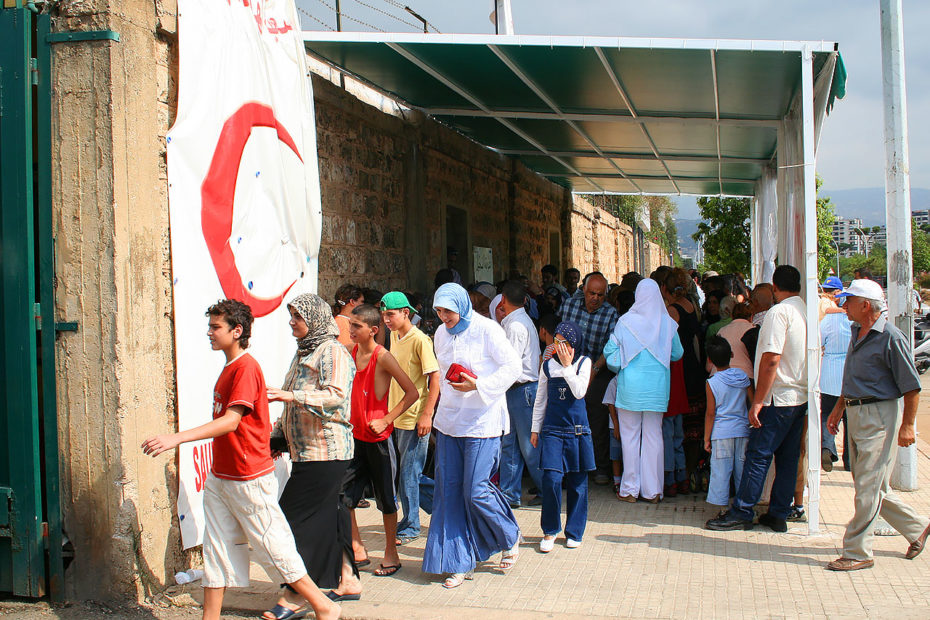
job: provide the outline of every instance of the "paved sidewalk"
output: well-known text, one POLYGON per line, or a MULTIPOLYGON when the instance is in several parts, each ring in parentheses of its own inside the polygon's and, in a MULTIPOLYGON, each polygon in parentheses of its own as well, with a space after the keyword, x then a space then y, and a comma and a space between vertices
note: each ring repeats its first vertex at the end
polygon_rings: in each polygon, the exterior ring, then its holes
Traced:
MULTIPOLYGON (((517 567, 504 575, 493 560, 479 567, 475 579, 452 591, 442 588, 438 577, 420 572, 425 537, 400 549, 404 568, 393 577, 379 578, 369 572, 380 563, 383 541, 379 515, 374 507, 358 511, 360 526, 373 563, 362 572, 364 592, 361 601, 343 603, 345 618, 420 619, 506 618, 510 620, 545 618, 602 618, 611 617, 662 618, 822 617, 839 618, 930 618, 930 551, 912 562, 902 559, 908 543, 900 536, 875 538, 875 568, 851 573, 825 572, 824 563, 839 556, 843 529, 853 510, 852 475, 840 469, 822 475, 822 535, 808 537, 806 523, 792 523, 787 534, 776 534, 761 526, 747 532, 710 532, 702 524, 716 512, 696 496, 680 496, 657 505, 619 503, 607 487, 591 486, 589 523, 582 548, 569 550, 560 537, 554 551, 544 556, 535 549, 541 535, 538 508, 525 508, 515 511, 526 538, 517 567)), ((261 568, 254 565, 252 588, 228 593, 226 606, 259 611, 270 607, 278 590, 261 568)), ((919 439, 920 491, 905 494, 906 500, 924 514, 930 514, 930 444, 919 439)))

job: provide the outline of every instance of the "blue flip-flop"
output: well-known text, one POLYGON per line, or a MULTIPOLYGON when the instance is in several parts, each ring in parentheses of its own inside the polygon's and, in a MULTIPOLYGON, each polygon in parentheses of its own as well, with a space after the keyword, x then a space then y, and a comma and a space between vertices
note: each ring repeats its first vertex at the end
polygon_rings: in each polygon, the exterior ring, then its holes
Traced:
POLYGON ((326 593, 328 598, 334 602, 353 601, 360 600, 361 596, 360 594, 345 594, 341 595, 334 592, 335 591, 330 591, 326 593))
POLYGON ((277 604, 266 612, 273 615, 276 620, 298 620, 305 617, 308 611, 304 610, 299 610, 295 611, 279 604, 277 604))

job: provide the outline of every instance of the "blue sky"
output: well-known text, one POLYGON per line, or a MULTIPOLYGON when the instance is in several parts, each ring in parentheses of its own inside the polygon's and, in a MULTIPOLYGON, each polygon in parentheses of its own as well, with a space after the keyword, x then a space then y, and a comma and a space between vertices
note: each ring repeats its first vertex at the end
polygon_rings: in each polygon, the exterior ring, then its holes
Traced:
MULTIPOLYGON (((790 0, 649 0, 598 0, 512 0, 515 31, 519 34, 638 36, 689 38, 734 38, 838 41, 849 75, 846 98, 839 102, 825 123, 818 158, 818 172, 829 190, 884 186, 884 165, 879 0, 836 0, 829 2, 790 0)), ((904 17, 911 186, 930 188, 930 36, 930 2, 923 0, 904 0, 904 17)), ((488 17, 494 3, 489 0, 341 0, 343 13, 384 30, 410 32, 414 29, 371 8, 376 8, 409 21, 413 19, 396 5, 409 5, 444 33, 494 33, 488 17)), ((333 6, 335 0, 297 0, 297 6, 334 26, 333 12, 325 5, 333 6)), ((372 30, 368 27, 348 19, 343 20, 345 30, 372 30)), ((324 28, 303 15, 305 29, 324 28)))

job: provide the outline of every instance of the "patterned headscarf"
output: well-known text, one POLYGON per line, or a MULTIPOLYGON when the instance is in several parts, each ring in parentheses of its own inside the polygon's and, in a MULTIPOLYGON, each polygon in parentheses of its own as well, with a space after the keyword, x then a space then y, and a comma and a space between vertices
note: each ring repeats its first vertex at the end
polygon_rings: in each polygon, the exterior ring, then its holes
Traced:
POLYGON ((580 357, 583 344, 583 336, 580 327, 573 322, 567 321, 560 322, 556 329, 556 335, 561 335, 572 348, 574 351, 573 363, 577 362, 580 357))
POLYGON ((452 335, 458 334, 464 331, 469 325, 474 314, 469 296, 463 287, 454 283, 445 283, 434 293, 433 308, 444 308, 458 313, 460 317, 459 322, 451 328, 447 328, 448 332, 452 335))
POLYGON ((313 352, 327 340, 336 339, 339 335, 339 329, 332 315, 331 307, 320 297, 311 293, 306 293, 297 296, 288 303, 288 307, 294 309, 306 323, 309 330, 306 336, 298 339, 298 355, 303 357, 313 352))

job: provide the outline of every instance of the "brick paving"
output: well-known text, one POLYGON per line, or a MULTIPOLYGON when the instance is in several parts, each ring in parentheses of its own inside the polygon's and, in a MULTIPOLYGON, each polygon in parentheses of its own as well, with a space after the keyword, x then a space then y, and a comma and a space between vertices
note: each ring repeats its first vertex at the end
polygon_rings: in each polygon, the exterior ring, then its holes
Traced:
MULTIPOLYGON (((588 528, 581 549, 567 549, 561 537, 550 555, 539 554, 536 547, 541 536, 538 506, 515 511, 526 539, 517 566, 504 575, 492 560, 478 567, 475 579, 452 591, 440 587, 440 578, 420 572, 425 536, 400 550, 404 568, 393 577, 377 578, 370 572, 380 562, 383 541, 379 514, 374 507, 357 511, 361 530, 373 563, 362 572, 363 600, 343 603, 344 618, 421 619, 505 618, 512 620, 544 618, 766 618, 930 618, 930 551, 911 562, 902 558, 908 544, 901 536, 875 537, 875 568, 851 573, 835 573, 824 570, 824 564, 840 555, 843 529, 853 510, 852 476, 841 468, 822 475, 821 534, 809 537, 807 523, 791 523, 786 534, 777 534, 758 526, 751 531, 713 532, 703 529, 704 522, 716 513, 700 496, 681 496, 655 504, 618 502, 607 487, 591 486, 588 528)), ((252 588, 227 593, 227 605, 258 611, 269 607, 278 591, 262 569, 254 565, 252 588)), ((902 494, 921 513, 930 515, 930 443, 918 439, 920 491, 902 494)), ((930 388, 920 408, 930 412, 930 388)))

